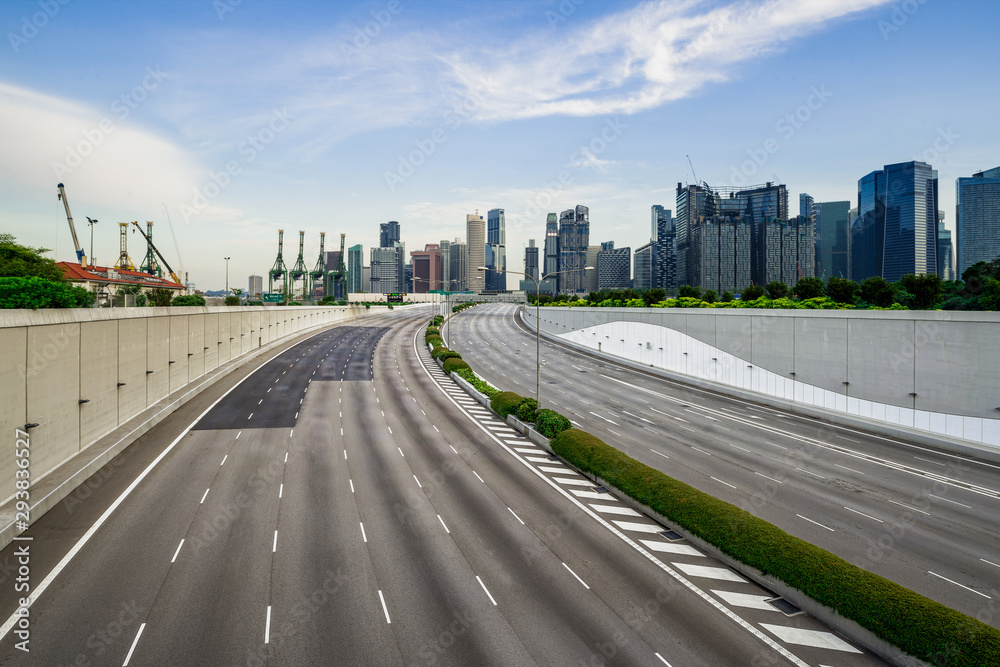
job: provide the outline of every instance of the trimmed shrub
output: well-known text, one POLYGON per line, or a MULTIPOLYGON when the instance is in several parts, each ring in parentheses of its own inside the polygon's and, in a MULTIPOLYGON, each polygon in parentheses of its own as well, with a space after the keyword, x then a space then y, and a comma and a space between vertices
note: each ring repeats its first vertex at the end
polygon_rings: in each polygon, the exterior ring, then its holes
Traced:
POLYGON ((551 438, 556 437, 559 433, 572 428, 571 421, 556 411, 547 409, 543 409, 537 411, 537 417, 535 422, 537 430, 546 437, 551 438))
POLYGON ((537 401, 532 398, 524 398, 518 405, 515 414, 516 417, 523 422, 529 423, 533 423, 536 421, 538 414, 537 401))
POLYGON ((499 393, 499 390, 478 377, 471 369, 457 369, 454 373, 467 381, 478 391, 491 399, 499 393))
POLYGON ((451 352, 451 350, 442 344, 439 344, 434 346, 433 350, 430 353, 433 359, 438 359, 447 352, 451 352))
POLYGON ((435 346, 439 345, 443 345, 444 342, 440 335, 433 335, 425 337, 425 341, 427 343, 435 346))
POLYGON ((495 395, 491 400, 491 407, 500 417, 505 419, 510 414, 515 412, 524 398, 514 392, 506 391, 502 391, 495 395))
POLYGON ((462 358, 461 354, 453 350, 446 348, 440 348, 441 352, 437 355, 437 359, 441 360, 442 362, 448 359, 455 358, 461 359, 462 358))
POLYGON ((432 326, 427 328, 425 335, 425 339, 430 336, 435 335, 440 335, 440 332, 438 328, 432 326))
POLYGON ((444 361, 442 367, 445 373, 449 373, 460 368, 471 368, 465 361, 460 358, 451 358, 444 361))
POLYGON ((777 578, 913 656, 933 664, 968 667, 1000 663, 1000 631, 992 627, 858 567, 822 549, 793 536, 735 506, 715 498, 639 462, 584 431, 569 428, 550 441, 554 452, 580 469, 598 477, 741 562, 777 578))

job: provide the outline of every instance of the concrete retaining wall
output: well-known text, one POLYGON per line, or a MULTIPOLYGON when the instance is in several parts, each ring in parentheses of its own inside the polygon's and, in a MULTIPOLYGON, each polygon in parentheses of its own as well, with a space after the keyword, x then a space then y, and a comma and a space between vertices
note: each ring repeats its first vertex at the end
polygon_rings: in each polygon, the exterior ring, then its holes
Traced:
MULTIPOLYGON (((939 311, 837 311, 706 309, 541 308, 542 331, 589 349, 726 387, 907 429, 962 440, 1000 450, 1000 393, 997 389, 1000 370, 1000 313, 939 311)), ((534 327, 535 310, 526 307, 521 316, 534 327)))
POLYGON ((14 430, 32 422, 30 470, 33 483, 148 407, 218 367, 280 339, 315 326, 345 321, 367 313, 363 307, 231 307, 227 308, 175 307, 167 308, 22 310, 0 311, 0 432, 10 434, 9 446, 0 446, 0 499, 10 500, 14 490, 14 430))

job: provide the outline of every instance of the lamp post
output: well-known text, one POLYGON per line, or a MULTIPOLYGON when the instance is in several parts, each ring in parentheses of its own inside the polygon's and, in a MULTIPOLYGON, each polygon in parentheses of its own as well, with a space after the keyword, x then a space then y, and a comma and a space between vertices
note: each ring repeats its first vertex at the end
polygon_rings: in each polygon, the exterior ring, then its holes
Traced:
POLYGON ((90 266, 96 266, 93 255, 93 228, 94 224, 98 223, 98 219, 93 219, 88 216, 87 218, 90 229, 91 234, 90 251, 90 266))
MULTIPOLYGON (((541 410, 540 395, 540 307, 539 303, 540 289, 540 284, 548 278, 560 274, 583 270, 587 271, 596 270, 590 266, 579 269, 571 269, 552 272, 544 275, 539 279, 535 279, 532 275, 522 272, 507 270, 500 271, 503 273, 511 273, 524 276, 534 282, 536 287, 536 378, 536 408, 541 410)), ((477 267, 477 271, 484 271, 489 270, 488 267, 477 267)))
POLYGON ((228 269, 230 257, 225 257, 226 265, 226 284, 225 295, 229 297, 228 269))

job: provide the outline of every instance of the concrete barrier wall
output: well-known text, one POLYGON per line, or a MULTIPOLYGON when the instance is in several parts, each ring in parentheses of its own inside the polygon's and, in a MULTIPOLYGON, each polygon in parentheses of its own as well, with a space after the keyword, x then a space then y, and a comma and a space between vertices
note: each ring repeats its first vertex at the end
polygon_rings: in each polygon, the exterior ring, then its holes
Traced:
MULTIPOLYGON (((541 330, 600 352, 718 384, 888 424, 1000 448, 1000 393, 997 389, 1000 370, 1000 313, 939 311, 836 311, 705 309, 542 308, 541 330)), ((527 307, 521 316, 534 327, 535 310, 527 307)))
POLYGON ((363 307, 236 307, 224 308, 175 307, 169 308, 22 310, 0 311, 0 428, 10 437, 9 446, 0 446, 0 498, 11 499, 14 488, 14 430, 32 422, 30 468, 33 482, 43 478, 52 470, 143 410, 216 368, 279 339, 321 324, 329 324, 367 314, 363 307))

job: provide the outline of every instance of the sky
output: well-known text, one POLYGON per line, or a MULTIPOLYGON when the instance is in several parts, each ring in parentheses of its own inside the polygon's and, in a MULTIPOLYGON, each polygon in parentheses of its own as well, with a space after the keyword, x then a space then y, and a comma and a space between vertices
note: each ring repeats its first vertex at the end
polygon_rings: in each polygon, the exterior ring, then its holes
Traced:
MULTIPOLYGON (((887 164, 921 158, 937 169, 946 226, 954 230, 955 178, 1000 165, 999 88, 993 67, 1000 2, 982 0, 672 0, 661 2, 555 0, 492 2, 189 0, 4 0, 0 10, 0 229, 62 261, 76 258, 56 184, 64 183, 82 245, 103 265, 118 259, 118 222, 154 221, 154 239, 172 267, 204 291, 225 288, 227 256, 230 287, 246 287, 249 274, 265 275, 276 257, 278 229, 285 229, 285 263, 295 263, 299 230, 305 230, 305 262, 310 270, 317 261, 320 231, 334 251, 343 232, 349 245, 377 246, 379 223, 397 219, 408 251, 465 235, 465 214, 499 207, 506 210, 508 269, 521 271, 528 238, 542 244, 546 213, 589 205, 591 244, 610 240, 634 250, 649 240, 651 204, 674 208, 677 183, 705 181, 714 186, 785 182, 792 214, 803 191, 820 201, 856 200, 858 178, 887 164)), ((137 264, 146 252, 141 236, 129 233, 130 256, 137 264)))

